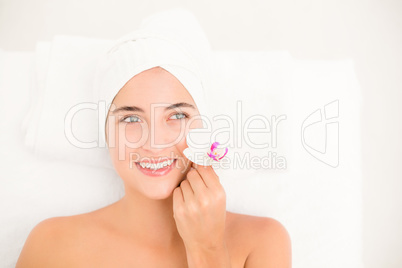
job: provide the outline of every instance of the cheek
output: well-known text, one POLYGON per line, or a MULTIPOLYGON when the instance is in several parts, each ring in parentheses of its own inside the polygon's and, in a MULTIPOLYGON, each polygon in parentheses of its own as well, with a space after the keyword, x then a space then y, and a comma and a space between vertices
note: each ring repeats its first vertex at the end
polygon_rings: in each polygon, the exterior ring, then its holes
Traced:
POLYGON ((131 143, 137 143, 144 139, 145 133, 146 133, 144 127, 140 124, 128 124, 124 126, 124 125, 119 128, 119 138, 131 143))
POLYGON ((185 136, 183 137, 178 141, 176 146, 179 150, 182 155, 183 150, 188 147, 186 141, 185 136))
POLYGON ((140 124, 118 124, 114 127, 110 127, 109 134, 109 147, 115 147, 124 148, 126 144, 130 148, 139 148, 146 140, 146 133, 143 128, 140 124))
POLYGON ((191 129, 198 128, 203 128, 203 120, 198 118, 193 118, 195 119, 191 121, 189 125, 190 130, 191 129))
POLYGON ((127 173, 129 161, 125 161, 124 158, 126 157, 121 157, 123 158, 119 159, 118 148, 110 148, 109 151, 110 156, 115 170, 119 175, 121 178, 125 178, 123 177, 126 176, 126 171, 127 173))
POLYGON ((139 160, 140 156, 138 152, 138 148, 142 147, 140 143, 131 142, 132 138, 129 132, 126 132, 125 135, 120 134, 114 137, 114 144, 109 144, 109 153, 112 160, 116 168, 129 168, 134 162, 139 160))

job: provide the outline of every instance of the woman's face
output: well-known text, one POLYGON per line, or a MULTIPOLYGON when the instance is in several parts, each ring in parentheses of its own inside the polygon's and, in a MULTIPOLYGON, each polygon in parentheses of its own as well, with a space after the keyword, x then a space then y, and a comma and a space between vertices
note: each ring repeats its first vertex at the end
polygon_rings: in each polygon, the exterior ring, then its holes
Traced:
POLYGON ((202 121, 197 116, 199 112, 190 94, 180 82, 171 74, 160 67, 156 67, 138 74, 128 81, 115 97, 109 113, 106 128, 110 155, 117 172, 124 182, 126 190, 138 194, 138 193, 153 199, 163 199, 169 197, 184 178, 190 169, 191 163, 182 153, 187 146, 185 138, 190 129, 202 127, 202 121), (157 172, 147 169, 143 169, 137 162, 160 162, 167 159, 176 159, 171 166, 171 170, 167 174, 155 176, 157 172), (179 103, 174 108, 168 106, 179 103), (142 172, 148 170, 148 173, 142 172))

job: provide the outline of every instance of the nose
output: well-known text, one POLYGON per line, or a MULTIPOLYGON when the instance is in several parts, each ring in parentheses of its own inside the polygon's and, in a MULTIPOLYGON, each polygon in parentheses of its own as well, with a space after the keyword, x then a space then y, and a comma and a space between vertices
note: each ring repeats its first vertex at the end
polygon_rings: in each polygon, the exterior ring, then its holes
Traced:
POLYGON ((175 145, 175 141, 177 136, 168 125, 167 123, 162 120, 156 120, 152 122, 148 128, 146 133, 147 137, 146 141, 142 147, 143 149, 153 153, 157 153, 172 147, 175 145))

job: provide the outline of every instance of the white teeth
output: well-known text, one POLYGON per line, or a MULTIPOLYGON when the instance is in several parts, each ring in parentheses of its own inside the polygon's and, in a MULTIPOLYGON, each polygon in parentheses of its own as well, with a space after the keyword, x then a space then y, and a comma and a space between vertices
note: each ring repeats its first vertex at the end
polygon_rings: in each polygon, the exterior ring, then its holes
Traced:
POLYGON ((144 163, 140 162, 139 164, 142 168, 146 168, 156 170, 172 164, 174 160, 175 159, 170 159, 172 160, 168 160, 160 163, 154 164, 148 163, 144 163))

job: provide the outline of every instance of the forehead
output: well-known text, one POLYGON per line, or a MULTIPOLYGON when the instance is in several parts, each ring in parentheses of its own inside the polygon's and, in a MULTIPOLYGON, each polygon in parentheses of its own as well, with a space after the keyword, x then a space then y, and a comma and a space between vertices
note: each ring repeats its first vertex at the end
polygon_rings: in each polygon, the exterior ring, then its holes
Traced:
POLYGON ((187 90, 176 77, 161 67, 155 67, 144 71, 136 75, 129 80, 118 93, 115 97, 114 102, 115 106, 128 105, 135 105, 144 107, 145 109, 153 103, 171 103, 185 102, 195 105, 194 101, 187 90))

